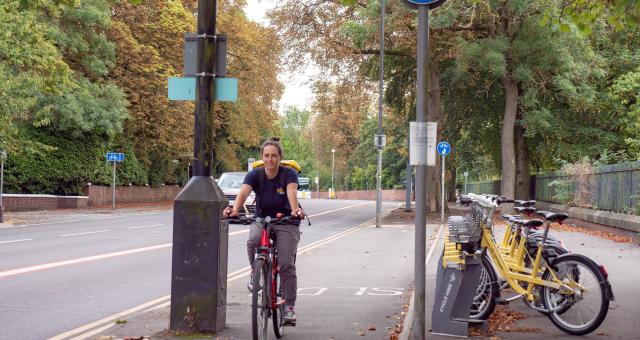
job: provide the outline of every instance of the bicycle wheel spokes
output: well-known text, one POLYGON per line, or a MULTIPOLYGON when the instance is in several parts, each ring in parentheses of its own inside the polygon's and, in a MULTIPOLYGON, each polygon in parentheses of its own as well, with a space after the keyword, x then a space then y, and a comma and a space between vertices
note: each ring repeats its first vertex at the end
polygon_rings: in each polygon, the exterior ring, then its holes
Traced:
POLYGON ((563 259, 563 260, 556 264, 557 270, 556 275, 565 285, 572 288, 573 292, 567 289, 553 289, 545 286, 543 298, 546 306, 551 312, 548 316, 554 324, 567 333, 577 335, 587 334, 599 326, 606 315, 608 307, 608 301, 605 297, 603 289, 600 284, 604 279, 598 269, 589 263, 578 258, 563 259))
POLYGON ((254 264, 255 268, 254 273, 254 285, 252 293, 252 324, 253 340, 266 340, 267 338, 268 320, 270 307, 268 303, 268 296, 269 292, 268 287, 267 264, 262 260, 257 260, 254 264))

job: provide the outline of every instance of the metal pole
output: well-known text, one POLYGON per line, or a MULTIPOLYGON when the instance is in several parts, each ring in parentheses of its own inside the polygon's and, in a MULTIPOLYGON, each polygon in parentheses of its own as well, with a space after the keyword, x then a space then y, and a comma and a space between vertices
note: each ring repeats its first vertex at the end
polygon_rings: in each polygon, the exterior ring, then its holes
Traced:
POLYGON ((465 194, 469 193, 467 191, 467 177, 469 176, 463 176, 465 177, 464 188, 464 192, 465 194))
POLYGON ((192 177, 174 201, 173 218, 173 235, 171 285, 171 297, 169 329, 192 332, 216 332, 224 328, 226 319, 228 252, 228 220, 221 220, 221 214, 228 205, 228 201, 212 177, 212 168, 214 157, 214 126, 215 80, 222 75, 224 69, 223 65, 216 69, 217 44, 222 41, 216 33, 216 0, 199 0, 197 19, 197 56, 195 117, 194 132, 194 158, 192 166, 192 177))
POLYGON ((116 208, 115 204, 116 192, 116 163, 117 162, 113 161, 113 179, 112 198, 112 209, 115 210, 116 208))
POLYGON ((336 150, 332 149, 332 173, 331 188, 335 196, 334 178, 335 174, 335 151, 336 150))
POLYGON ((3 195, 3 188, 4 168, 4 160, 6 156, 6 154, 4 151, 0 151, 0 223, 4 223, 4 216, 3 195))
POLYGON ((376 228, 381 228, 381 216, 382 194, 381 182, 382 166, 382 153, 381 136, 383 132, 382 130, 383 100, 384 76, 384 31, 385 9, 385 0, 380 0, 380 33, 379 74, 379 92, 378 115, 378 138, 377 142, 378 154, 377 164, 376 183, 376 228))
POLYGON ((411 162, 407 162, 407 166, 406 171, 407 175, 406 176, 406 202, 405 211, 411 211, 411 198, 412 178, 412 167, 410 163, 411 162))
MULTIPOLYGON (((427 165, 416 165, 416 194, 415 247, 415 281, 414 312, 415 313, 413 339, 425 339, 425 287, 426 227, 427 220, 426 215, 426 177, 427 165)), ((418 123, 426 121, 426 108, 427 72, 426 68, 428 64, 428 16, 429 6, 418 6, 418 31, 417 54, 417 93, 416 120, 418 123)))
POLYGON ((444 216, 445 204, 447 204, 446 200, 445 199, 445 155, 442 155, 442 163, 441 186, 442 190, 441 209, 441 224, 444 224, 444 216))

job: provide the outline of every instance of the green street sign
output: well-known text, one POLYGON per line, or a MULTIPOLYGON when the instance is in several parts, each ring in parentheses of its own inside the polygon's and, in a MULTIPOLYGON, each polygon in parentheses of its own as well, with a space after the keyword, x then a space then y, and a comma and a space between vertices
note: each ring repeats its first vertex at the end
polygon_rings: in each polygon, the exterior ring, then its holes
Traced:
MULTIPOLYGON (((196 77, 170 77, 168 80, 168 96, 169 100, 195 100, 196 86, 196 77)), ((225 102, 236 102, 238 97, 238 78, 215 78, 216 84, 215 83, 216 92, 216 101, 225 102)))

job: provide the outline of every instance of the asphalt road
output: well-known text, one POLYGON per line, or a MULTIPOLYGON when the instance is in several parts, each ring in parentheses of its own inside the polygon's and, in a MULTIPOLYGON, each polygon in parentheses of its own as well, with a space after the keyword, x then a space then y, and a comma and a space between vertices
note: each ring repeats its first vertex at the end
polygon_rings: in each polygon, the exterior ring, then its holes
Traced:
MULTIPOLYGON (((170 286, 172 223, 172 212, 167 210, 138 213, 88 214, 67 217, 65 221, 0 229, 0 333, 0 339, 44 339, 169 294, 170 286)), ((326 238, 371 219, 375 213, 375 202, 334 200, 304 200, 304 206, 313 223, 312 227, 302 226, 301 247, 326 238)), ((229 273, 247 266, 245 242, 248 235, 248 226, 231 225, 229 229, 229 273)), ((384 203, 383 209, 394 207, 397 203, 384 203)))

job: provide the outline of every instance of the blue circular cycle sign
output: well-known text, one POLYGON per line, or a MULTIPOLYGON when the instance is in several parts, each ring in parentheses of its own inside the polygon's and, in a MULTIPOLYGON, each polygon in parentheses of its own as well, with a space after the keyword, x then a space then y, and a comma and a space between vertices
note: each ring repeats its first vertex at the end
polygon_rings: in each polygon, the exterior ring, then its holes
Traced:
POLYGON ((439 154, 445 156, 449 154, 451 150, 451 147, 449 143, 445 141, 441 141, 437 146, 437 150, 439 154))
POLYGON ((430 9, 434 8, 440 5, 446 1, 447 0, 404 0, 405 4, 413 8, 415 8, 418 6, 425 5, 429 6, 430 9))

